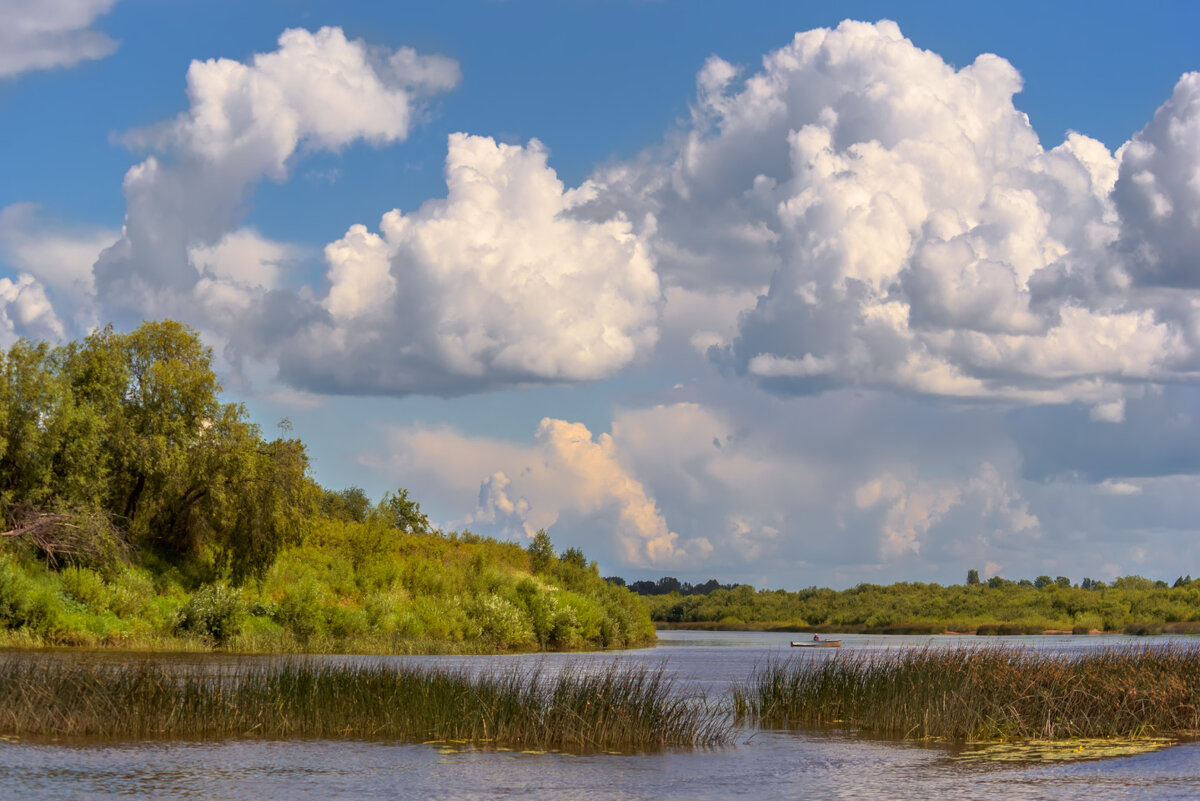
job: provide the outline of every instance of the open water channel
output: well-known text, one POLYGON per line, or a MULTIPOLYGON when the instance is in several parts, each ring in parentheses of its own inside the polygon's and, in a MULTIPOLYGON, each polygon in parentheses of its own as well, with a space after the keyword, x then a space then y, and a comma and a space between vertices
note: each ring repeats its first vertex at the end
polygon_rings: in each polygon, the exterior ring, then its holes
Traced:
MULTIPOLYGON (((804 733, 737 729, 728 748, 659 754, 578 756, 470 750, 382 742, 233 740, 224 742, 52 743, 0 742, 0 799, 260 799, 264 801, 316 799, 654 799, 923 799, 1200 799, 1200 743, 1188 743, 1137 756, 1057 764, 961 762, 952 747, 872 739, 849 733, 804 733)), ((719 697, 765 659, 827 659, 832 651, 789 648, 790 634, 721 632, 660 632, 658 648, 614 653, 491 657, 320 657, 329 659, 402 660, 483 670, 523 665, 549 670, 566 663, 662 665, 676 677, 678 691, 719 697)), ((1125 637, 846 637, 844 648, 963 647, 1002 644, 1067 651, 1130 642, 1125 637)), ((204 662, 216 669, 245 657, 187 655, 161 658, 204 662)), ((73 653, 52 658, 130 660, 129 654, 73 653)), ((1136 638, 1140 644, 1170 638, 1136 638)))

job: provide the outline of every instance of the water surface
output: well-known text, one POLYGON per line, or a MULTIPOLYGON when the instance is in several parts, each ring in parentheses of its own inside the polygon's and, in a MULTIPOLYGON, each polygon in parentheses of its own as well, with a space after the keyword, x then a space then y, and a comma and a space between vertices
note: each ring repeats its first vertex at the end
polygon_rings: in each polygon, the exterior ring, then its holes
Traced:
MULTIPOLYGON (((1057 765, 961 763, 954 760, 954 748, 863 738, 850 733, 800 733, 738 729, 730 746, 719 750, 643 755, 577 756, 452 749, 441 746, 372 742, 247 740, 203 743, 0 743, 0 798, 7 799, 321 799, 647 799, 923 799, 1200 799, 1200 742, 1131 757, 1057 765)), ((661 632, 658 648, 601 654, 425 657, 316 657, 333 661, 402 662, 456 666, 471 670, 540 668, 549 671, 568 663, 604 668, 614 662, 662 666, 678 679, 680 692, 720 694, 767 658, 823 659, 834 650, 789 649, 792 633, 661 632)), ((1068 652, 1127 643, 1167 642, 1178 637, 897 637, 844 636, 844 648, 975 647, 999 643, 1068 652)), ((269 661, 275 657, 180 654, 149 657, 107 652, 70 652, 35 657, 122 661, 150 658, 220 670, 249 661, 269 661)), ((10 653, 0 658, 30 658, 10 653)))

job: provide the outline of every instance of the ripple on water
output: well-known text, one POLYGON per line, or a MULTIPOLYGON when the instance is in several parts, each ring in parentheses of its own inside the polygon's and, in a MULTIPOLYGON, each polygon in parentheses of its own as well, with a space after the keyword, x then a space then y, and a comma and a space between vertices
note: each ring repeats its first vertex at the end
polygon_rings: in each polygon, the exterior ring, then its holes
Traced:
MULTIPOLYGON (((320 741, 109 744, 71 745, 0 742, 0 799, 54 801, 85 799, 248 799, 300 801, 311 799, 543 799, 580 801, 691 799, 880 799, 917 798, 927 801, 970 799, 1200 799, 1200 744, 1188 743, 1147 754, 1094 761, 1046 765, 1031 763, 965 763, 954 759, 957 750, 939 745, 862 739, 843 732, 820 733, 737 730, 734 745, 719 750, 630 756, 534 754, 371 742, 320 741)), ((606 664, 614 658, 665 665, 686 687, 721 693, 731 681, 743 679, 756 663, 788 651, 789 633, 664 632, 662 648, 616 654, 492 657, 418 658, 473 669, 530 661, 550 666, 581 659, 606 664)), ((888 648, 927 644, 932 638, 847 638, 845 647, 888 648)), ((1005 643, 1028 639, 1033 646, 1066 649, 1093 647, 1095 639, 1008 638, 1005 643)), ((220 657, 213 666, 229 665, 234 658, 220 657)))
POLYGON ((0 784, 5 798, 45 801, 112 798, 199 799, 479 799, 654 799, 821 798, 866 799, 919 798, 930 801, 946 799, 1179 799, 1200 797, 1200 744, 1189 743, 1150 754, 1109 760, 1053 765, 956 762, 945 747, 858 739, 852 735, 741 731, 734 746, 712 751, 627 756, 601 755, 583 757, 464 749, 448 754, 436 746, 356 742, 279 742, 245 741, 104 746, 0 744, 0 784))

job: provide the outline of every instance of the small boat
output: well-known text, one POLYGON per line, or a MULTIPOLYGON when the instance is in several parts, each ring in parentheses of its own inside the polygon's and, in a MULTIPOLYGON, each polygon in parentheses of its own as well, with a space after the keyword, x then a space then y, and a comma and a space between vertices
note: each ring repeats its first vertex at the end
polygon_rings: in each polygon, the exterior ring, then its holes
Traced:
POLYGON ((791 647, 804 647, 808 648, 821 647, 828 647, 832 648, 841 647, 843 641, 839 640, 814 640, 810 641, 791 641, 791 647))

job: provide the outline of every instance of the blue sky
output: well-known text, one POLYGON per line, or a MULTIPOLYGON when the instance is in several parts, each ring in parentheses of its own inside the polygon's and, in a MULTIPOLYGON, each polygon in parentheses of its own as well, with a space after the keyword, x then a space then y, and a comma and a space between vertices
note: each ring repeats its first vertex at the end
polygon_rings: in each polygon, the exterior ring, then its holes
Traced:
POLYGON ((316 477, 330 487, 410 488, 440 523, 517 539, 544 525, 561 547, 580 546, 609 573, 793 586, 907 579, 958 581, 968 567, 1008 576, 1196 573, 1200 423, 1194 419, 1200 370, 1200 241, 1200 85, 1195 4, 1159 2, 1135 13, 1117 3, 965 4, 634 2, 380 4, 117 0, 0 1, 0 339, 72 339, 98 324, 173 315, 198 328, 217 352, 225 387, 268 429, 286 415, 310 447, 316 477))

